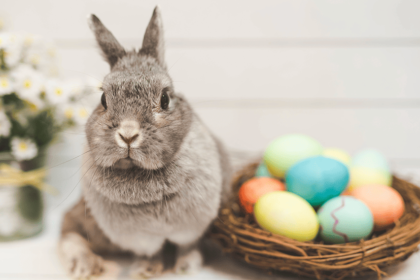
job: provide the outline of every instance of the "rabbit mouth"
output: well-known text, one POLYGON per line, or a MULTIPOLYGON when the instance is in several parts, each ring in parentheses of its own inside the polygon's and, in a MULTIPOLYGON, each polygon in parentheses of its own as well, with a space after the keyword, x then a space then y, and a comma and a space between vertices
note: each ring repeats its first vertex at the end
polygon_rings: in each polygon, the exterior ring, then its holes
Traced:
POLYGON ((128 157, 126 158, 122 158, 117 161, 114 165, 115 168, 122 169, 127 169, 132 167, 136 164, 134 164, 132 159, 128 157))

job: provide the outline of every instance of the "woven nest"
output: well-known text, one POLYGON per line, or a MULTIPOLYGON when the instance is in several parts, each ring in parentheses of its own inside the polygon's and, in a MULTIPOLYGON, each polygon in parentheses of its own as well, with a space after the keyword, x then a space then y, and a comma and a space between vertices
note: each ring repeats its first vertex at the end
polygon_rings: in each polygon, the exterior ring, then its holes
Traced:
POLYGON ((245 181, 253 177, 258 164, 251 164, 238 173, 234 179, 232 186, 236 195, 229 201, 228 206, 221 210, 210 231, 210 238, 220 244, 225 252, 250 264, 271 273, 275 271, 283 271, 311 278, 336 280, 348 277, 356 277, 376 274, 379 279, 387 275, 385 271, 392 266, 405 260, 418 249, 420 242, 420 188, 408 182, 396 177, 393 178, 393 186, 403 197, 405 204, 405 212, 398 222, 391 228, 385 231, 376 233, 368 240, 336 245, 323 244, 320 240, 309 242, 300 242, 286 237, 273 234, 259 227, 251 214, 247 214, 240 206, 237 194, 240 187, 245 181))

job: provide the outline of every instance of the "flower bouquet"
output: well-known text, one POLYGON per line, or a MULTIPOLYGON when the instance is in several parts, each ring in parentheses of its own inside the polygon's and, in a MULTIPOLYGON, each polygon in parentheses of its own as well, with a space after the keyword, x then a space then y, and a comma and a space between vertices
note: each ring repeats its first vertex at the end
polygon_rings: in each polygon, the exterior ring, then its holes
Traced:
POLYGON ((58 78, 55 47, 51 42, 32 35, 24 35, 0 32, 0 240, 9 240, 34 235, 42 229, 42 190, 54 190, 43 182, 46 172, 43 168, 45 164, 45 155, 47 147, 57 138, 59 132, 78 125, 83 125, 89 114, 89 109, 81 104, 81 98, 98 90, 99 84, 90 80, 64 80, 58 78))

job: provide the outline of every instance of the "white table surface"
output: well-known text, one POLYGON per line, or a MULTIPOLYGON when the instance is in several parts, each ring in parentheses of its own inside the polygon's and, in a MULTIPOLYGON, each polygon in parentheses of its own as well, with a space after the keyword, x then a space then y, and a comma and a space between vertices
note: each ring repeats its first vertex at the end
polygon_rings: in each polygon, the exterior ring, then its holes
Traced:
MULTIPOLYGON (((46 196, 47 207, 45 219, 45 230, 39 235, 29 239, 5 243, 0 243, 0 280, 22 279, 69 279, 59 261, 57 253, 57 242, 63 213, 77 201, 80 195, 80 185, 76 185, 80 178, 79 170, 80 160, 76 159, 50 169, 50 174, 48 178, 48 182, 60 189, 61 194, 57 197, 46 196)), ((242 263, 232 260, 228 256, 224 256, 217 250, 213 249, 209 252, 213 254, 198 275, 175 275, 169 272, 163 275, 160 279, 277 279, 301 279, 300 277, 284 276, 268 276, 242 263)), ((420 279, 420 254, 415 252, 407 261, 393 269, 388 279, 420 279)), ((106 274, 96 279, 128 279, 128 272, 129 260, 122 260, 115 259, 106 261, 106 274)), ((415 180, 420 177, 420 169, 405 169, 401 168, 397 173, 407 177, 411 176, 415 180)), ((57 162, 65 162, 61 157, 57 162)), ((49 166, 55 166, 54 162, 49 166)))

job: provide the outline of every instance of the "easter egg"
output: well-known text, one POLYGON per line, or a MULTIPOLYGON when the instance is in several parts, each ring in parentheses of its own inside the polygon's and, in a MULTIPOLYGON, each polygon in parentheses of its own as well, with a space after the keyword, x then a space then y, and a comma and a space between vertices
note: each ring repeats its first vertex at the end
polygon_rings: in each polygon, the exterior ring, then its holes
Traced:
POLYGON ((351 196, 340 196, 327 201, 318 211, 318 218, 320 225, 320 236, 326 243, 341 243, 357 241, 361 239, 367 239, 373 230, 374 223, 372 214, 368 207, 361 201, 351 196))
POLYGON ((321 155, 323 151, 321 144, 312 138, 301 134, 290 134, 278 138, 269 144, 264 154, 264 160, 270 173, 274 176, 279 178, 283 178, 287 170, 297 162, 303 159, 314 156, 321 155))
POLYGON ((339 161, 321 156, 317 156, 300 161, 287 172, 285 181, 288 191, 297 194, 309 202, 312 206, 318 206, 330 199, 339 195, 344 191, 348 184, 349 178, 349 172, 347 167, 339 161))
POLYGON ((255 177, 273 177, 269 172, 266 165, 265 165, 264 161, 262 161, 257 168, 257 169, 255 173, 255 177))
POLYGON ((340 149, 334 148, 325 148, 323 154, 321 154, 325 157, 331 158, 339 161, 348 166, 350 164, 351 160, 351 158, 349 154, 344 151, 340 149))
POLYGON ((353 159, 351 163, 351 166, 361 168, 365 168, 379 170, 390 173, 389 172, 389 166, 386 159, 384 155, 380 153, 380 152, 373 149, 366 149, 356 154, 353 159))
POLYGON ((368 185, 357 188, 351 192, 351 195, 364 202, 368 206, 372 213, 374 221, 375 230, 379 230, 383 229, 392 224, 396 221, 403 215, 405 207, 403 198, 396 190, 388 186, 384 185, 368 185))
POLYGON ((362 167, 350 167, 350 180, 348 189, 351 191, 361 186, 368 185, 382 185, 391 186, 392 182, 392 176, 389 172, 381 170, 362 167))
POLYGON ((316 213, 309 203, 300 197, 290 192, 282 192, 276 191, 264 195, 258 200, 254 207, 254 215, 259 225, 263 228, 275 234, 281 235, 300 241, 309 241, 315 238, 318 232, 319 226, 316 213))
POLYGON ((265 177, 261 177, 257 178, 253 178, 245 182, 241 187, 238 194, 239 198, 241 204, 248 213, 252 213, 254 205, 260 197, 267 193, 275 191, 283 191, 286 189, 284 184, 276 179, 265 177))

